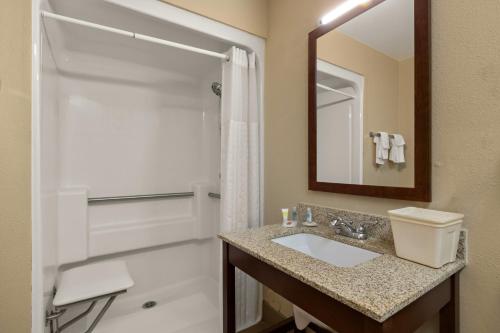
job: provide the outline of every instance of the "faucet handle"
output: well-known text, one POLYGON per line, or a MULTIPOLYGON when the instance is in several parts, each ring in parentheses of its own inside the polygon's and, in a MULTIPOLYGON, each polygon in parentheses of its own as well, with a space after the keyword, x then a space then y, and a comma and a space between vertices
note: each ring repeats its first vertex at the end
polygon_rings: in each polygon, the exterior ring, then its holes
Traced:
POLYGON ((328 218, 330 218, 330 225, 334 227, 338 226, 339 223, 343 222, 342 218, 334 216, 333 214, 328 214, 328 218))
POLYGON ((366 233, 366 227, 365 225, 361 225, 357 227, 356 230, 357 233, 362 234, 366 233))

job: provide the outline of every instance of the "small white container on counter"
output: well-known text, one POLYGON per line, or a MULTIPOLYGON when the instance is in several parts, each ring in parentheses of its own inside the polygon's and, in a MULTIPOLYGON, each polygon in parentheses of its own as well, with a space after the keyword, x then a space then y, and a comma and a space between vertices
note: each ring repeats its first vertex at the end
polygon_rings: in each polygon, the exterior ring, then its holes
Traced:
POLYGON ((445 212, 413 207, 409 207, 400 209, 388 211, 391 219, 391 224, 397 256, 412 261, 435 268, 438 268, 450 262, 455 261, 458 247, 460 232, 464 216, 463 214, 445 212))

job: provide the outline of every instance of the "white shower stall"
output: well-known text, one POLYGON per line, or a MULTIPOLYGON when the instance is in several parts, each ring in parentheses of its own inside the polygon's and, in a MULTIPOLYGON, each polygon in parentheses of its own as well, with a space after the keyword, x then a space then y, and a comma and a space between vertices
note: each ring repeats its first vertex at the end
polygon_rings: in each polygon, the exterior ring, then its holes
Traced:
MULTIPOLYGON (((97 262, 124 260, 136 285, 126 293, 118 297, 94 331, 100 333, 156 332, 171 333, 221 333, 220 291, 220 244, 216 236, 220 226, 221 131, 221 100, 212 85, 222 82, 222 59, 212 56, 210 52, 224 54, 234 46, 255 53, 257 65, 260 147, 262 147, 262 101, 265 40, 253 35, 155 0, 39 0, 33 4, 33 333, 50 332, 45 325, 45 313, 50 307, 59 272, 66 269, 97 262), (43 11, 115 28, 188 46, 183 49, 42 16, 43 11), (211 51, 207 54, 192 52, 189 47, 211 51)), ((67 332, 84 332, 93 317, 89 317, 68 328, 67 332)), ((242 323, 243 328, 260 319, 259 311, 242 323)), ((258 172, 262 183, 262 148, 258 172)), ((77 314, 83 309, 76 307, 66 315, 77 314)))
POLYGON ((363 184, 363 118, 364 96, 364 76, 320 59, 317 59, 317 139, 317 181, 331 183, 363 184))

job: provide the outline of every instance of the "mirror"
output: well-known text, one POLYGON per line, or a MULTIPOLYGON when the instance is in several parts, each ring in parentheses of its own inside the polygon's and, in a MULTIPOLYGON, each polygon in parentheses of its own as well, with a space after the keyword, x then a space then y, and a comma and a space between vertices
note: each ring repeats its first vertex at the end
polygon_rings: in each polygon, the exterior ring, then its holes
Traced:
POLYGON ((309 131, 310 163, 309 177, 310 189, 326 191, 426 201, 430 201, 430 159, 429 36, 429 9, 427 0, 371 0, 365 7, 361 6, 328 24, 310 33, 309 131))

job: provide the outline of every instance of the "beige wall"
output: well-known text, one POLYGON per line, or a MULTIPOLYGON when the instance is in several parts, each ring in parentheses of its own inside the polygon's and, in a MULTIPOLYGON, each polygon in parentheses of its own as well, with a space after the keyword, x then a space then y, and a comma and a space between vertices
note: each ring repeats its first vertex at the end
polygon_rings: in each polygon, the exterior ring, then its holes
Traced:
MULTIPOLYGON (((317 48, 318 58, 355 72, 362 75, 365 79, 364 94, 363 124, 364 128, 363 151, 363 184, 373 185, 405 187, 413 187, 413 168, 388 162, 382 167, 375 164, 375 145, 369 135, 369 131, 385 131, 391 133, 400 133, 409 138, 410 133, 405 131, 413 124, 413 120, 408 119, 408 110, 400 110, 400 106, 412 104, 414 100, 408 93, 408 81, 412 79, 412 71, 409 67, 411 61, 400 62, 338 31, 333 31, 319 38, 317 48), (405 94, 399 94, 400 88, 405 88, 405 94), (404 120, 408 120, 410 124, 403 124, 404 120), (404 98, 409 99, 411 103, 407 102, 404 98), (403 125, 404 130, 399 125, 403 125)), ((413 138, 407 147, 409 152, 413 150, 413 138)), ((408 165, 413 165, 414 161, 408 156, 408 165)))
POLYGON ((268 0, 182 0, 161 0, 163 1, 191 11, 238 28, 262 37, 267 37, 268 31, 267 6, 268 0))
MULTIPOLYGON (((461 322, 464 333, 483 333, 496 332, 500 326, 500 248, 497 243, 500 230, 500 148, 497 144, 500 122, 500 33, 500 1, 481 0, 474 6, 467 0, 432 1, 433 83, 433 187, 434 201, 429 207, 466 213, 466 225, 470 230, 471 263, 462 274, 462 313, 461 322)), ((385 215, 388 209, 411 205, 423 206, 419 203, 307 191, 307 33, 315 28, 319 17, 335 5, 334 0, 270 0, 269 36, 267 45, 265 189, 267 223, 279 223, 281 207, 289 207, 300 201, 385 215)), ((433 332, 431 323, 425 332, 433 332)))
POLYGON ((2 0, 0 4, 0 177, 0 295, 2 300, 0 304, 0 332, 29 332, 31 313, 30 301, 31 297, 31 242, 30 201, 30 141, 31 47, 31 1, 26 0, 18 1, 2 0))

